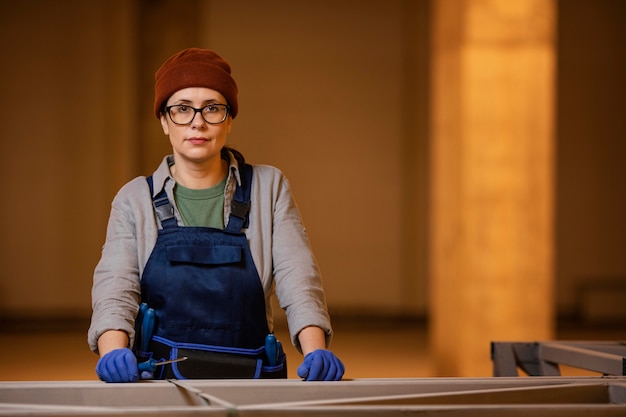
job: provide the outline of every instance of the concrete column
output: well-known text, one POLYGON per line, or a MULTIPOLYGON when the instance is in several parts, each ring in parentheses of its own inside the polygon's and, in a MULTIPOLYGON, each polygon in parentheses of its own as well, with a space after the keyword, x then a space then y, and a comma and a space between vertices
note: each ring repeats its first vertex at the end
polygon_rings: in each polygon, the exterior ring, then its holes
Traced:
POLYGON ((545 340, 553 337, 553 209, 555 58, 555 2, 551 0, 432 0, 431 198, 430 285, 431 348, 436 372, 442 376, 491 376, 490 342, 496 340, 545 340))

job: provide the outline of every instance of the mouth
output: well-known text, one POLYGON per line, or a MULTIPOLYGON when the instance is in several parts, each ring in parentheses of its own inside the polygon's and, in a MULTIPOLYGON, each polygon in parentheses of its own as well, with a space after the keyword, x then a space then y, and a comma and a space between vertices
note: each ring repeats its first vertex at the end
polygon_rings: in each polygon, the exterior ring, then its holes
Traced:
POLYGON ((187 142, 189 142, 192 144, 196 145, 200 145, 205 143, 209 141, 209 139, 208 138, 200 137, 192 137, 187 139, 187 142))

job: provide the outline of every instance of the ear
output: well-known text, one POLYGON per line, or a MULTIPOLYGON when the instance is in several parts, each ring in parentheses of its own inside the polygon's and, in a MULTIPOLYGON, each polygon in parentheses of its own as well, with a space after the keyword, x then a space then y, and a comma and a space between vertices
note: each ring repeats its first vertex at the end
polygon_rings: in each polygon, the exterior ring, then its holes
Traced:
POLYGON ((162 113, 160 117, 160 120, 163 131, 165 135, 169 135, 169 127, 167 119, 165 115, 165 114, 162 113))

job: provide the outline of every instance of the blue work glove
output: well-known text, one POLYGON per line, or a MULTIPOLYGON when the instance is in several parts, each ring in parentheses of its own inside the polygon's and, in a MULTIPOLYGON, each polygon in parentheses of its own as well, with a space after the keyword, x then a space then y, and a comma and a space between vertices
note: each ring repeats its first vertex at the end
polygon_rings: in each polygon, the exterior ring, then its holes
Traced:
POLYGON ((138 364, 135 356, 131 350, 127 348, 121 348, 110 351, 99 359, 96 366, 96 372, 99 378, 104 381, 117 383, 124 382, 136 382, 138 379, 138 364))
POLYGON ((303 362, 300 366, 297 371, 298 376, 308 381, 338 381, 342 379, 345 369, 343 364, 330 350, 318 349, 306 355, 303 362))

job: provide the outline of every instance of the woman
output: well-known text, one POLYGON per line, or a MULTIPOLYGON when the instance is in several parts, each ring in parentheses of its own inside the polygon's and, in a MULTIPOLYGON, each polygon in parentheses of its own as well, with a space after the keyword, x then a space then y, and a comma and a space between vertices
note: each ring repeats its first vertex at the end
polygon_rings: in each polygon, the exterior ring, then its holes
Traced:
POLYGON ((100 379, 109 382, 132 382, 141 377, 172 378, 227 378, 286 377, 286 362, 279 343, 273 337, 270 297, 275 291, 287 317, 292 343, 305 356, 297 374, 305 380, 340 380, 344 372, 344 365, 328 348, 332 333, 319 271, 287 180, 278 169, 268 166, 246 164, 242 155, 225 145, 238 109, 237 88, 228 63, 211 50, 191 48, 172 55, 156 72, 154 112, 171 143, 172 151, 150 177, 138 177, 124 186, 114 199, 101 258, 95 270, 92 297, 93 314, 89 334, 90 348, 101 356, 95 369, 100 379), (169 364, 160 364, 166 360, 179 361, 169 364))

